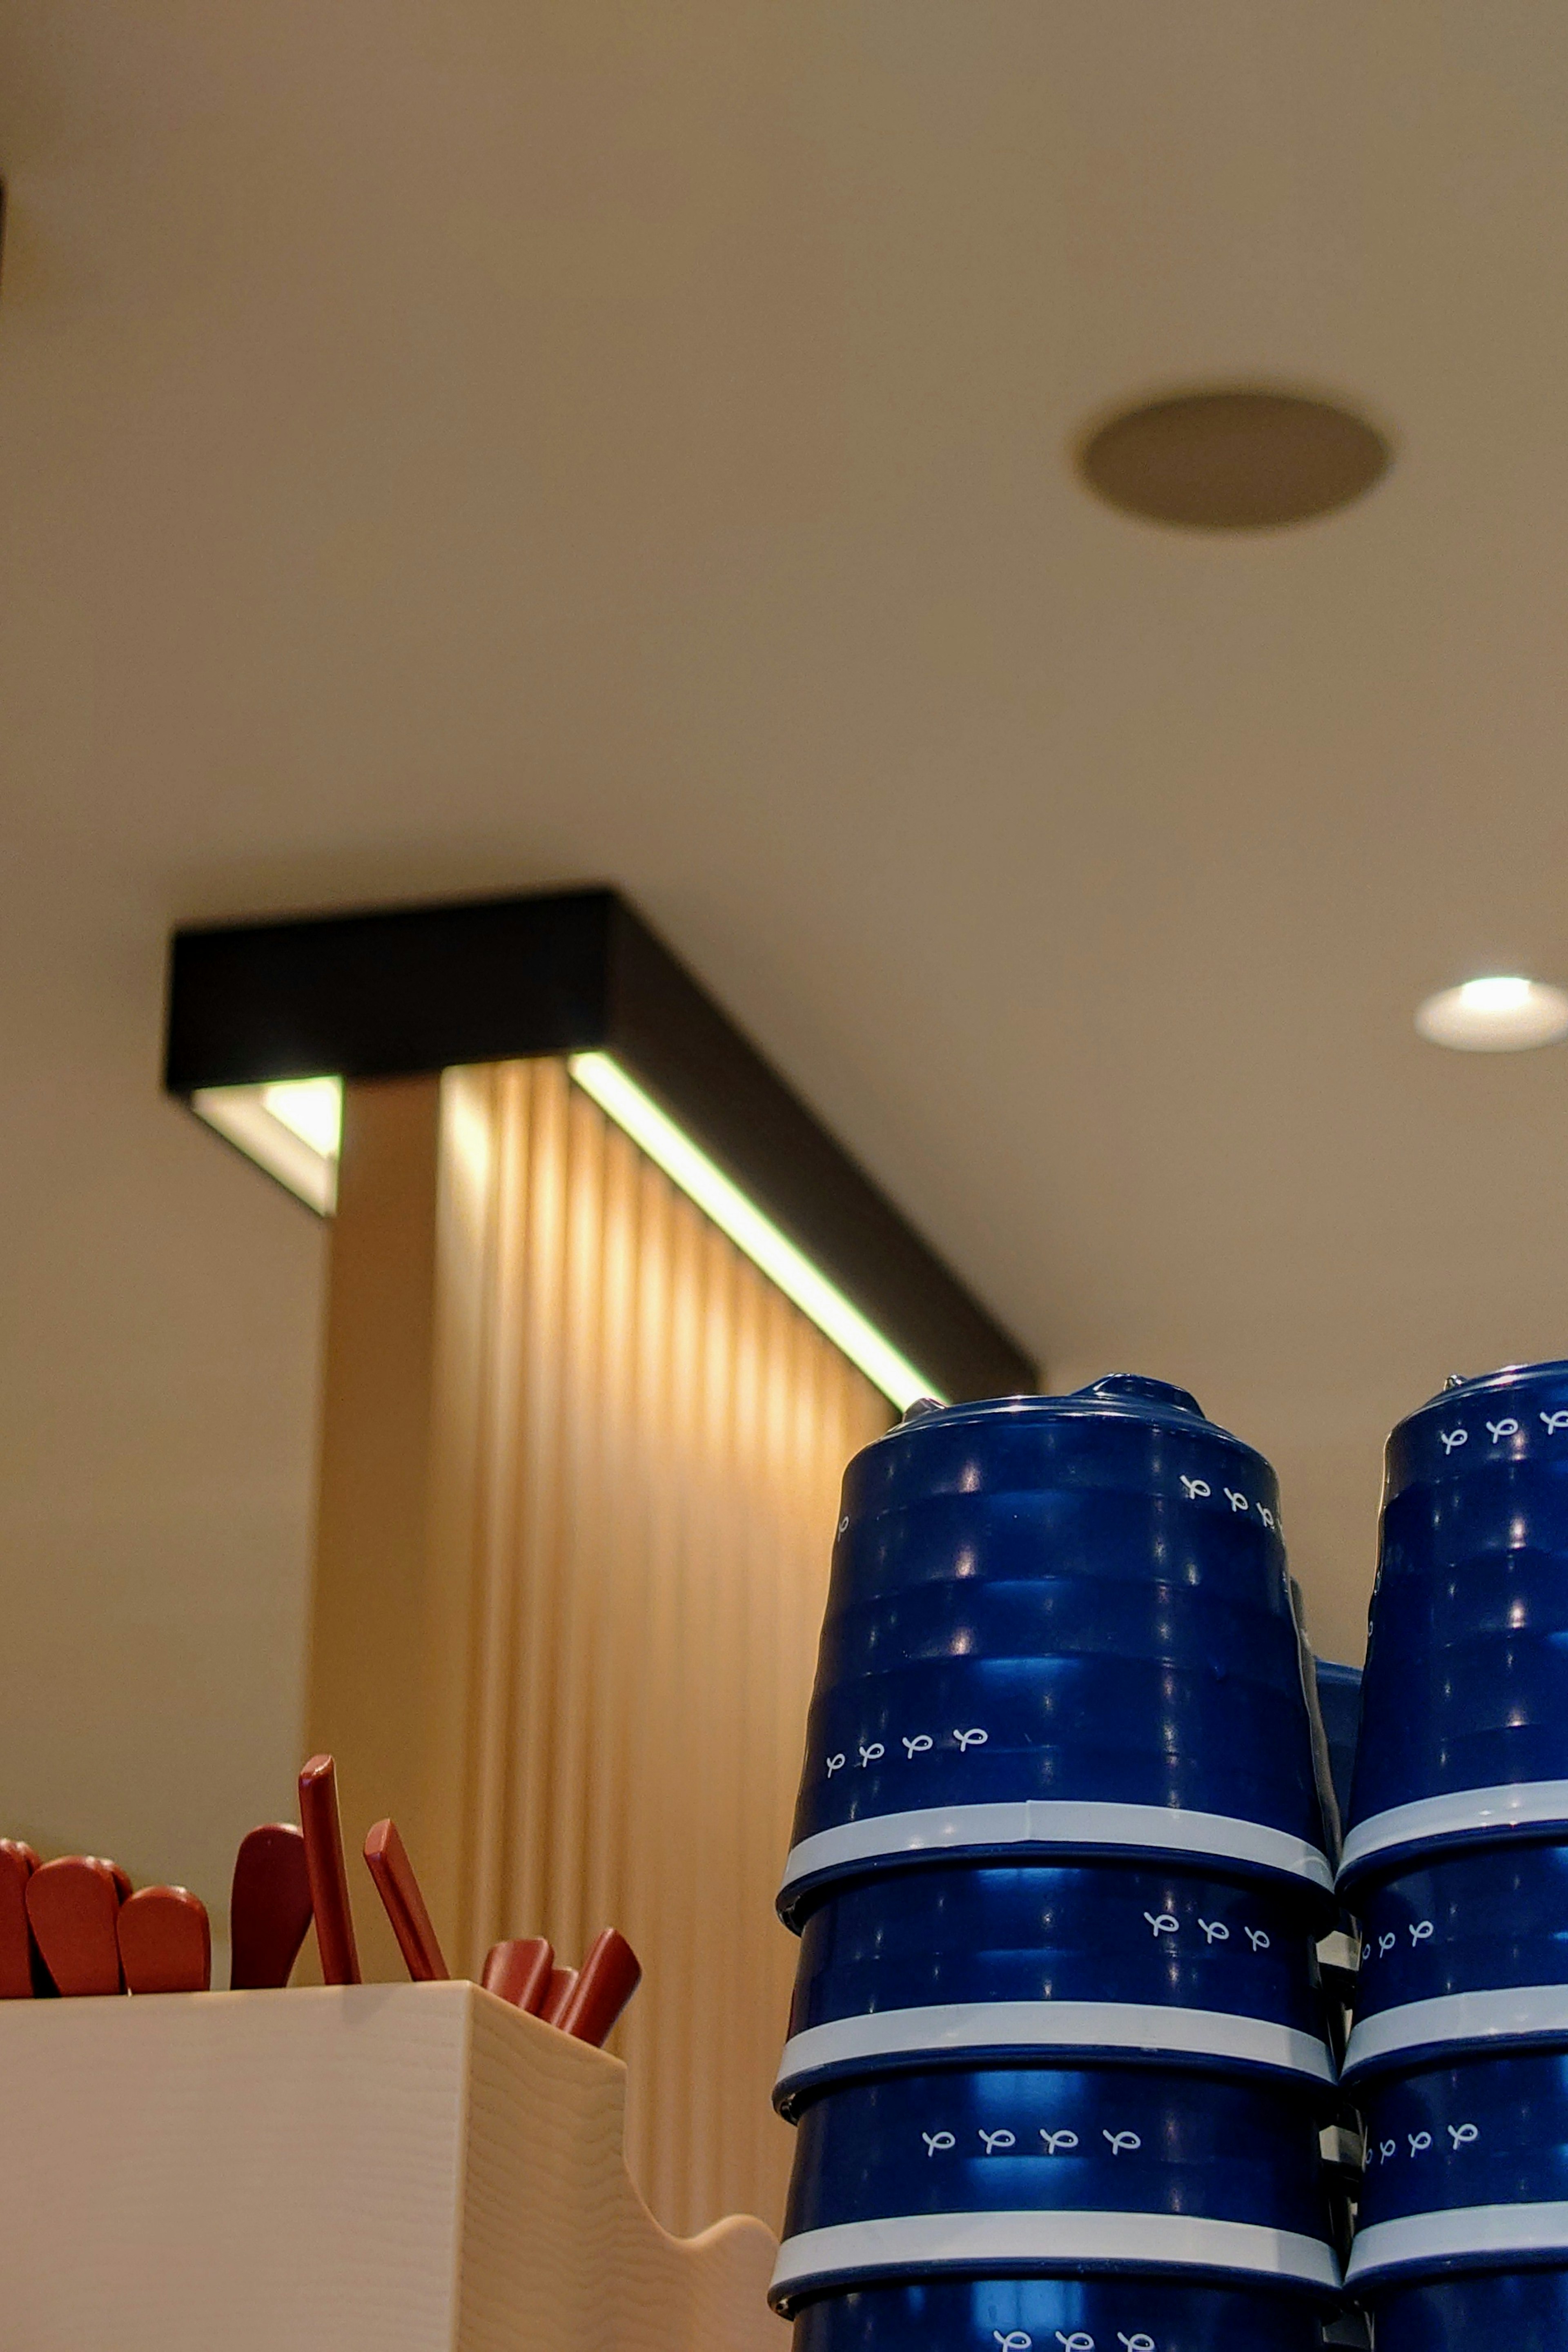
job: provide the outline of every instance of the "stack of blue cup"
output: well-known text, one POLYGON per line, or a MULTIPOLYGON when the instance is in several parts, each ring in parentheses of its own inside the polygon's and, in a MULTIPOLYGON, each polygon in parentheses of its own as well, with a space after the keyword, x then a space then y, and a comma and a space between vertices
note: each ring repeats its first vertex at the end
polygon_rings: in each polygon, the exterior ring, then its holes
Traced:
POLYGON ((1456 2352, 1460 2346, 1533 2352, 1568 2345, 1568 1363, 1553 1362, 1456 1382, 1395 1429, 1389 1442, 1381 1548, 1342 1888, 1362 1922, 1362 1964, 1344 2074, 1365 2118, 1368 2157, 1349 2276, 1373 2315, 1378 2352, 1456 2352))
POLYGON ((1073 1395, 916 1409, 847 1469, 796 1822, 779 1909, 802 1937, 797 1988, 775 2101, 799 2128, 790 2201, 772 2298, 796 2321, 797 2352, 1317 2352, 1340 2286, 1340 2239, 1320 2145, 1336 2073, 1313 1945, 1334 1915, 1327 1765, 1268 1464, 1163 1382, 1117 1375, 1073 1395))

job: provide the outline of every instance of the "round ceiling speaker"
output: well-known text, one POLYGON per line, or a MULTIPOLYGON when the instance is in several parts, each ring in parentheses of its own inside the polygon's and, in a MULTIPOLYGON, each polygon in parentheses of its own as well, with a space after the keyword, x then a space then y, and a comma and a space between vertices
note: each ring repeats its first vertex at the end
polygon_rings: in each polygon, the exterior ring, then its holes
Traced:
POLYGON ((1361 497, 1383 477, 1393 457, 1388 441, 1364 419, 1319 398, 1277 392, 1236 389, 1191 393, 1155 400, 1120 414, 1092 431, 1077 454, 1086 483, 1106 502, 1129 513, 1188 529, 1232 531, 1279 529, 1328 513, 1361 497))

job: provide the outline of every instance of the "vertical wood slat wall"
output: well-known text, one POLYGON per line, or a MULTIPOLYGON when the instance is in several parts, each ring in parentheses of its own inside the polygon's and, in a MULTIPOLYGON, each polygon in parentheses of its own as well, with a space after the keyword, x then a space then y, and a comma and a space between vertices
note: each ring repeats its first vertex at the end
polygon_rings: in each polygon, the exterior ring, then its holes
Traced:
POLYGON ((562 1063, 540 1060, 447 1073, 436 1090, 350 1089, 330 1318, 312 1732, 342 1751, 345 1797, 355 1785, 348 1742, 366 1736, 396 1794, 366 1808, 402 1807, 453 1967, 475 1974, 495 1937, 542 1931, 574 1962, 601 1925, 619 1925, 642 1955, 647 1974, 616 2041, 630 2067, 628 2147, 635 2173, 661 2221, 685 2233, 736 2210, 779 2223, 791 2137, 768 2107, 796 1952, 771 1909, 788 1832, 842 1465, 890 1419, 885 1401, 569 1079, 562 1063), (363 1298, 361 1235, 384 1251, 396 1220, 355 1177, 356 1126, 370 1171, 388 1118, 429 1124, 435 1194, 387 1160, 427 1235, 410 1235, 398 1271, 430 1361, 425 1457, 402 1424, 381 1517, 418 1516, 419 1594, 402 1585, 403 1630, 377 1653, 384 1687, 397 1692, 401 1739, 358 1678, 352 1627, 377 1571, 346 1507, 382 1440, 351 1402, 358 1350, 337 1292, 363 1298))

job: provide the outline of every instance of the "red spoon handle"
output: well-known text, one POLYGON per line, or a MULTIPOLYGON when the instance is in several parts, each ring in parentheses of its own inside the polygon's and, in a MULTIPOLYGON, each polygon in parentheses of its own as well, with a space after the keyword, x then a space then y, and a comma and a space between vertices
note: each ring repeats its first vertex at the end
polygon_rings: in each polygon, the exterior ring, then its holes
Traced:
POLYGON ((122 1988, 116 1925, 121 1901, 119 1885, 109 1864, 89 1857, 63 1857, 40 1866, 26 1881, 26 1910, 33 1935, 53 1982, 62 1996, 117 1995, 122 1988))
POLYGON ((301 1832, 292 1824, 273 1823, 256 1827, 242 1840, 237 1854, 230 1900, 231 1988, 237 1990, 284 1988, 311 1922, 312 1901, 305 1843, 301 1832))
POLYGON ((549 1981, 536 2013, 548 2022, 558 2022, 561 2011, 577 1982, 577 1971, 552 1966, 549 1981))
POLYGON ((330 1985, 357 1984, 361 1979, 342 1847, 333 1759, 325 1753, 310 1759, 300 1773, 299 1785, 300 1813, 319 1951, 324 1982, 330 1985))
POLYGON ((499 1942, 491 1948, 484 1965, 483 1988, 527 2013, 537 2013, 546 1995, 553 1969, 553 1950, 547 1938, 533 1937, 499 1942))
POLYGON ((627 2004, 641 1979, 642 1967, 627 1940, 613 1928, 606 1929, 595 1941, 574 1984, 553 2020, 563 2032, 600 2047, 627 2004))
POLYGON ((416 1982, 447 1979, 450 1975, 408 1855, 395 1823, 388 1818, 374 1825, 365 1841, 364 1858, 375 1884, 411 1976, 416 1982))
POLYGON ((186 1889, 154 1885, 133 1895, 120 1909, 116 1925, 121 1966, 128 1990, 133 1994, 205 1991, 209 1988, 211 1973, 210 1928, 205 1906, 186 1889))
POLYGON ((35 1954, 26 1910, 26 1896, 27 1884, 39 1864, 33 1849, 16 1841, 0 1840, 0 2000, 31 1998, 34 1992, 35 1954))

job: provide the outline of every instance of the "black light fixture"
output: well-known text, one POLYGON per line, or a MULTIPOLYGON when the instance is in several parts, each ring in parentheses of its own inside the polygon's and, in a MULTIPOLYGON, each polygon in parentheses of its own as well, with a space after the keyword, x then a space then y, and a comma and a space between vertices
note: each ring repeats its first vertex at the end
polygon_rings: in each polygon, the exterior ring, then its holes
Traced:
POLYGON ((332 1207, 341 1082, 434 1073, 455 1066, 544 1055, 566 1058, 572 1076, 901 1409, 923 1392, 947 1398, 1027 1391, 1038 1384, 1036 1364, 963 1286, 618 892, 598 888, 176 931, 172 946, 165 1082, 169 1090, 323 1213, 332 1207))

